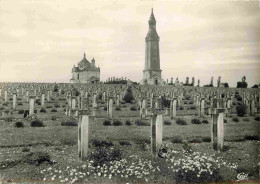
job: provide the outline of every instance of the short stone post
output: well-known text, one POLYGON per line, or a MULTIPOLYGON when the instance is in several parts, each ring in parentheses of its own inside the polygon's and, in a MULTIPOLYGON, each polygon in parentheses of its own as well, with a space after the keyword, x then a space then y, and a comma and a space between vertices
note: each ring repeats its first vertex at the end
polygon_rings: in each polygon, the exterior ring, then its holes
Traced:
POLYGON ((108 107, 109 118, 112 118, 113 116, 113 100, 111 97, 109 100, 109 109, 108 107))
POLYGON ((253 99, 250 101, 250 115, 253 116, 254 116, 255 110, 255 103, 253 99))
POLYGON ((46 94, 42 93, 41 98, 41 107, 44 108, 45 104, 45 95, 46 94))
POLYGON ((205 100, 206 99, 202 98, 200 104, 200 117, 203 117, 205 114, 205 100))
POLYGON ((33 97, 30 97, 30 104, 29 115, 35 114, 34 113, 34 105, 35 97, 31 96, 33 97))
POLYGON ((76 101, 75 97, 72 97, 72 100, 71 109, 74 110, 76 109, 76 101))
POLYGON ((91 123, 92 117, 87 115, 80 115, 80 111, 79 110, 79 115, 78 132, 78 152, 79 160, 84 161, 87 159, 88 148, 89 136, 89 124, 91 123))
POLYGON ((157 156, 159 150, 162 144, 162 115, 161 113, 159 114, 155 113, 151 115, 151 151, 152 155, 157 156))
POLYGON ((6 89, 5 91, 5 102, 9 101, 8 100, 8 95, 6 89))
POLYGON ((48 89, 47 94, 47 102, 50 102, 50 91, 48 89))
POLYGON ((120 105, 120 100, 119 95, 116 95, 116 107, 119 107, 120 105))
POLYGON ((16 101, 17 101, 16 97, 16 93, 14 93, 13 96, 13 108, 15 111, 16 107, 16 101))
POLYGON ((213 104, 213 108, 211 109, 209 109, 209 114, 213 115, 212 116, 211 134, 211 140, 213 147, 214 150, 218 151, 218 152, 223 150, 224 142, 224 113, 227 113, 227 109, 225 108, 214 108, 217 104, 217 99, 215 99, 213 104))
POLYGON ((26 90, 26 102, 29 103, 29 92, 30 91, 26 90))
POLYGON ((97 108, 96 97, 97 99, 97 94, 94 94, 93 98, 93 102, 92 106, 93 108, 97 108))
POLYGON ((170 118, 172 119, 176 117, 176 98, 173 98, 173 100, 171 100, 171 102, 170 109, 171 107, 170 114, 170 118))

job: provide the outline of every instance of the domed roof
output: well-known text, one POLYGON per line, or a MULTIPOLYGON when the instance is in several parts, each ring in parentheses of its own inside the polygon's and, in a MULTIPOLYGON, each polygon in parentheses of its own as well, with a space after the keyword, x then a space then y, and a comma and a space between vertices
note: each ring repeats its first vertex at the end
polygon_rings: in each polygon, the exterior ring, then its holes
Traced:
POLYGON ((91 63, 86 59, 85 54, 84 52, 84 56, 83 59, 78 63, 84 63, 82 62, 86 63, 90 63, 89 64, 91 63))

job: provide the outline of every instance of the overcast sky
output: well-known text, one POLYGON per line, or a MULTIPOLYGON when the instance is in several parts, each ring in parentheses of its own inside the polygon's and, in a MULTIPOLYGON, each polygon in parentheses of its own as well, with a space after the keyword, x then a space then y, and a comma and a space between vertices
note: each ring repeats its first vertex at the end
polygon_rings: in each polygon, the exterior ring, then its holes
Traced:
POLYGON ((160 37, 160 56, 163 80, 179 77, 180 82, 184 82, 186 77, 195 77, 196 83, 199 78, 202 84, 209 84, 211 76, 214 76, 214 86, 218 76, 222 76, 222 82, 228 82, 230 86, 236 86, 236 82, 245 75, 250 88, 254 83, 260 83, 260 20, 259 1, 253 1, 183 1, 120 0, 122 1, 66 0, 0 0, 0 81, 21 82, 31 81, 40 82, 69 82, 72 67, 83 58, 83 53, 86 52, 86 59, 91 60, 94 56, 97 64, 101 69, 101 80, 105 80, 109 77, 125 77, 138 82, 142 79, 145 59, 145 37, 148 30, 148 20, 153 6, 157 24, 157 31, 160 37))

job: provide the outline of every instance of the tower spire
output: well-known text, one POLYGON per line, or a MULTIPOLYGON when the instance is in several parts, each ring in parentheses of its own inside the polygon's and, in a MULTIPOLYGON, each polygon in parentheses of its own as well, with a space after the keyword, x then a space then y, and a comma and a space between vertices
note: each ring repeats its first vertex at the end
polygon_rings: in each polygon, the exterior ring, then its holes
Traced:
POLYGON ((85 51, 84 53, 84 59, 85 57, 85 51))

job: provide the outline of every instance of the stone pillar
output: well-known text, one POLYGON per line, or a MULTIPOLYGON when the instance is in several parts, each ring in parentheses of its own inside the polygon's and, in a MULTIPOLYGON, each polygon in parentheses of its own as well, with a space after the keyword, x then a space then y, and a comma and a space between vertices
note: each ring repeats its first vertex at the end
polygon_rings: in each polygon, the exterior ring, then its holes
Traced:
POLYGON ((171 115, 170 113, 171 119, 172 119, 176 117, 176 98, 175 98, 171 101, 172 103, 171 107, 170 105, 171 111, 171 115))
POLYGON ((80 109, 80 111, 83 107, 82 106, 82 100, 81 96, 78 96, 78 100, 77 98, 78 104, 78 109, 80 109))
POLYGON ((34 96, 37 96, 37 91, 38 90, 34 89, 34 96))
POLYGON ((92 106, 93 108, 97 108, 96 97, 97 99, 97 94, 94 94, 93 98, 93 102, 92 106))
POLYGON ((196 106, 199 107, 199 96, 197 94, 196 99, 196 106))
POLYGON ((232 110, 231 107, 231 98, 227 99, 227 106, 228 112, 230 115, 232 110))
POLYGON ((76 109, 76 100, 73 96, 72 100, 71 109, 74 110, 76 109))
POLYGON ((120 105, 120 99, 118 94, 116 97, 116 107, 119 107, 120 105))
POLYGON ((41 98, 41 107, 43 108, 45 104, 45 95, 46 94, 42 93, 41 98))
POLYGON ((29 115, 32 115, 34 112, 34 99, 35 101, 34 97, 31 97, 30 100, 30 104, 29 115))
POLYGON ((153 114, 151 117, 151 151, 152 155, 157 156, 159 150, 162 144, 162 114, 157 114, 159 115, 153 114))
POLYGON ((206 99, 202 98, 200 104, 200 115, 202 118, 205 114, 205 100, 206 99))
POLYGON ((254 116, 255 110, 255 103, 253 99, 252 98, 250 105, 250 115, 253 116, 254 116))
POLYGON ((212 114, 212 118, 211 133, 211 139, 212 145, 214 150, 221 151, 223 150, 224 142, 224 113, 226 113, 226 109, 224 108, 215 108, 216 103, 214 101, 214 106, 212 109, 208 109, 210 110, 210 113, 208 114, 212 114))
POLYGON ((14 93, 13 96, 13 108, 15 111, 16 107, 16 101, 17 101, 16 97, 16 93, 14 93))
POLYGON ((85 161, 87 158, 88 149, 89 135, 89 124, 91 123, 92 117, 87 115, 84 115, 79 117, 78 130, 78 152, 79 160, 85 161))
POLYGON ((9 101, 8 100, 8 95, 6 89, 5 91, 5 102, 9 101))
POLYGON ((50 102, 50 91, 48 89, 47 94, 47 102, 50 102))
POLYGON ((103 92, 102 96, 102 100, 105 101, 106 97, 106 92, 103 92))
POLYGON ((144 99, 141 101, 140 112, 140 117, 141 119, 145 117, 146 113, 146 99, 144 99))
POLYGON ((113 100, 111 97, 109 100, 109 109, 108 107, 109 118, 112 118, 113 116, 113 100))
POLYGON ((61 95, 61 89, 59 89, 58 94, 61 95))
POLYGON ((26 90, 26 102, 29 103, 29 92, 30 91, 26 90))

